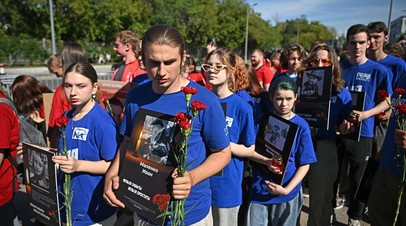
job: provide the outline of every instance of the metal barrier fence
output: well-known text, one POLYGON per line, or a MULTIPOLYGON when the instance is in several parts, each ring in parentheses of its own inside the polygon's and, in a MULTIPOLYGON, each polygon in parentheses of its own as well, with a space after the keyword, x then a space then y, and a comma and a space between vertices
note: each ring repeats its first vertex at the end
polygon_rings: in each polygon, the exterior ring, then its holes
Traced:
MULTIPOLYGON (((49 75, 45 76, 35 76, 39 81, 43 83, 50 89, 54 91, 55 91, 58 86, 62 84, 62 78, 59 78, 54 75, 49 75)), ((11 89, 10 89, 12 84, 14 80, 18 75, 1 75, 0 78, 1 85, 3 86, 3 90, 11 97, 12 97, 11 89)), ((98 80, 111 80, 112 76, 112 75, 111 71, 110 73, 98 73, 98 80)))

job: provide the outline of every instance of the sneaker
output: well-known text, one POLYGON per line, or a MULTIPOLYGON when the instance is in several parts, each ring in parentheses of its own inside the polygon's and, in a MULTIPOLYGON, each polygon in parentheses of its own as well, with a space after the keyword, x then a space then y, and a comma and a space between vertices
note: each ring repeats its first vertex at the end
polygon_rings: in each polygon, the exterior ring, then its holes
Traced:
POLYGON ((338 196, 336 199, 336 203, 334 209, 337 210, 342 208, 346 204, 346 200, 344 195, 342 196, 338 196))
POLYGON ((308 187, 306 186, 307 187, 303 187, 303 197, 308 198, 309 198, 309 196, 308 187))
POLYGON ((361 226, 361 224, 360 220, 353 219, 349 219, 348 224, 348 226, 361 226))

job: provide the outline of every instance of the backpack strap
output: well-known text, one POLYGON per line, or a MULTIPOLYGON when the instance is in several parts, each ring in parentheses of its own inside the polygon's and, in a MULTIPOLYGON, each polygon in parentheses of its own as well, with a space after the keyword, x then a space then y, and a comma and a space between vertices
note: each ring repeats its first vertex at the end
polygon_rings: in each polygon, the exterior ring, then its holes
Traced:
POLYGON ((7 98, 0 98, 0 103, 2 103, 7 104, 11 109, 12 107, 12 109, 17 115, 17 110, 13 102, 7 98))

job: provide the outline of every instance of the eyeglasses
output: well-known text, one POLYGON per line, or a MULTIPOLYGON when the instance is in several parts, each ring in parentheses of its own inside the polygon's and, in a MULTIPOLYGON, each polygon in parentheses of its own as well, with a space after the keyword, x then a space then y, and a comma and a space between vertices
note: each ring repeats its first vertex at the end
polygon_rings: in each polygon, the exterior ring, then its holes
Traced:
POLYGON ((331 60, 327 59, 313 59, 309 62, 313 65, 311 66, 316 66, 320 64, 321 61, 322 66, 330 66, 331 64, 331 60))
POLYGON ((222 70, 227 67, 226 65, 222 64, 208 65, 210 64, 201 64, 202 69, 206 72, 208 72, 212 70, 213 69, 218 72, 222 70))

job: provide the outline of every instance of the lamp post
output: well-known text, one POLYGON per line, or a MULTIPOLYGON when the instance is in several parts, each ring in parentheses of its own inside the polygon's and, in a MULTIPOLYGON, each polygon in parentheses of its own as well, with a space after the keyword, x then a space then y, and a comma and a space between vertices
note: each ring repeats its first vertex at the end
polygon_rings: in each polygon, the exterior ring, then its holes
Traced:
POLYGON ((257 3, 255 3, 251 5, 248 5, 247 9, 246 22, 246 26, 245 43, 244 60, 244 62, 247 62, 247 55, 248 43, 248 39, 249 17, 250 10, 251 6, 253 7, 257 5, 257 3))
POLYGON ((393 1, 394 0, 391 0, 390 3, 389 12, 388 23, 387 28, 388 26, 388 38, 390 39, 391 22, 392 7, 393 1))
POLYGON ((52 0, 49 0, 50 19, 51 33, 51 39, 52 53, 55 54, 56 54, 56 50, 55 37, 54 25, 53 10, 53 5, 52 0))

